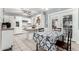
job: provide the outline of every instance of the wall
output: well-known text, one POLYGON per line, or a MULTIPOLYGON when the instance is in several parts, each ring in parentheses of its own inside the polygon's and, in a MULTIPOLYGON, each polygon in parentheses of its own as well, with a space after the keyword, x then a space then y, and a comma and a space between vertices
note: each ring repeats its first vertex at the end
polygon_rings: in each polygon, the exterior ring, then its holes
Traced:
POLYGON ((78 8, 74 8, 73 11, 73 39, 77 42, 75 43, 79 44, 79 27, 78 29, 79 23, 79 9, 78 8))
POLYGON ((23 23, 22 25, 22 20, 27 20, 30 24, 31 22, 32 21, 28 18, 23 17, 19 16, 16 16, 15 19, 16 20, 15 23, 16 25, 16 21, 20 22, 19 23, 19 27, 17 27, 15 26, 15 34, 17 34, 24 33, 23 26, 22 28, 23 23))
POLYGON ((72 9, 67 10, 63 11, 53 13, 48 15, 48 28, 51 32, 52 30, 52 20, 54 19, 58 19, 58 26, 63 29, 63 16, 65 15, 69 15, 73 14, 72 11, 72 9))
POLYGON ((0 24, 2 22, 3 16, 3 10, 4 9, 0 8, 0 24))
POLYGON ((34 16, 31 18, 33 26, 36 22, 37 17, 36 19, 36 17, 40 16, 41 17, 40 24, 38 27, 39 28, 44 28, 45 26, 44 20, 45 22, 44 17, 44 15, 42 14, 37 14, 39 15, 34 16))
POLYGON ((15 20, 14 16, 6 15, 4 15, 4 22, 10 22, 11 24, 11 28, 14 28, 15 26, 15 20))
POLYGON ((1 32, 1 25, 3 17, 3 10, 4 9, 0 8, 0 50, 2 45, 1 46, 2 40, 1 37, 2 39, 1 32))
POLYGON ((52 24, 51 26, 52 22, 52 18, 58 18, 59 19, 59 23, 58 26, 60 23, 60 26, 63 30, 62 25, 63 25, 62 22, 62 16, 70 14, 72 14, 73 18, 73 36, 72 41, 75 41, 78 45, 79 43, 79 31, 78 26, 79 20, 78 22, 79 18, 78 20, 79 16, 78 18, 79 14, 78 16, 79 10, 78 8, 75 8, 67 10, 54 13, 50 14, 49 15, 48 20, 49 18, 48 23, 48 28, 51 32, 52 30, 52 24))
POLYGON ((15 35, 17 33, 21 33, 22 31, 22 17, 16 16, 15 17, 15 25, 17 20, 18 23, 19 21, 19 27, 16 27, 16 24, 14 29, 15 35))

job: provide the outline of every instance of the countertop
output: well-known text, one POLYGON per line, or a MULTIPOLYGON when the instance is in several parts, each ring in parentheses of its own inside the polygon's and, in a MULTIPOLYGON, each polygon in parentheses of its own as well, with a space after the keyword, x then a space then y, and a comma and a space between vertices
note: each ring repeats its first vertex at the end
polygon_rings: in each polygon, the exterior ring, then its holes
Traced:
POLYGON ((14 30, 14 28, 8 28, 4 29, 1 29, 2 31, 7 30, 14 30))
POLYGON ((37 29, 24 29, 22 30, 29 31, 37 31, 37 29))

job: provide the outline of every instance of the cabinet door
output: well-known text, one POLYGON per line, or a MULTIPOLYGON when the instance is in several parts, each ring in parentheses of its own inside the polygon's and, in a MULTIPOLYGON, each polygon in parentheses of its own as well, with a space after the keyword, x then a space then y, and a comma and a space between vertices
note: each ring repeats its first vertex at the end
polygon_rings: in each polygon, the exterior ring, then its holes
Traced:
POLYGON ((2 33, 2 50, 10 48, 12 44, 13 34, 13 30, 3 30, 2 33))
POLYGON ((2 36, 1 33, 2 35, 1 28, 1 22, 0 24, 0 51, 1 49, 2 38, 2 36))

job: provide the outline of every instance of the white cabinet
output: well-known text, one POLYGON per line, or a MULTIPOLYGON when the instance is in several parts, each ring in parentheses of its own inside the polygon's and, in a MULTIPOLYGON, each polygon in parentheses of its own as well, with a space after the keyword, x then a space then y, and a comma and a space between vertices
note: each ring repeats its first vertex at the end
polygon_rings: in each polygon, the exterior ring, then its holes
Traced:
POLYGON ((0 46, 1 44, 0 48, 1 46, 0 50, 5 50, 11 48, 12 44, 13 34, 13 30, 11 29, 9 30, 2 30, 1 38, 1 42, 0 46))

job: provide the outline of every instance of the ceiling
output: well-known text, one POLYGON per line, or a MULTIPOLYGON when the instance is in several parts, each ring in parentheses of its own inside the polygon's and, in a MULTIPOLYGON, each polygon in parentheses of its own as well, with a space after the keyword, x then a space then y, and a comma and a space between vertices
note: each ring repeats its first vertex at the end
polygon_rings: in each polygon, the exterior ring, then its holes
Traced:
POLYGON ((4 14, 17 16, 18 16, 31 17, 34 15, 36 15, 42 12, 42 9, 40 8, 29 8, 29 10, 26 8, 27 9, 23 8, 4 8, 4 14), (28 13, 29 12, 31 13, 28 13))
POLYGON ((3 11, 4 9, 4 14, 16 16, 21 16, 28 17, 28 18, 41 13, 44 11, 47 13, 51 13, 60 11, 68 9, 71 9, 69 8, 47 8, 49 9, 43 8, 4 8, 3 11))

